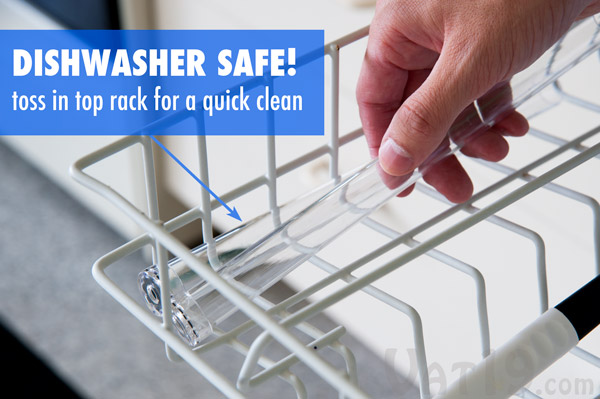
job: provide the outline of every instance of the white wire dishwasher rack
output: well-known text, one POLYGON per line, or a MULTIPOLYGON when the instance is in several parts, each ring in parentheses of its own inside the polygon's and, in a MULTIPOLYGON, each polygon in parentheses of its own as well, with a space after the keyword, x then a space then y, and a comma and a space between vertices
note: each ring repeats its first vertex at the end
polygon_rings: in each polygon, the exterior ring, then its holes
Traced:
MULTIPOLYGON (((173 360, 183 358, 228 398, 242 398, 256 386, 276 377, 288 382, 298 398, 308 397, 305 383, 289 369, 296 363, 302 362, 319 375, 343 397, 360 398, 370 397, 357 384, 357 366, 352 350, 340 341, 347 330, 342 326, 323 332, 310 323, 309 319, 360 291, 387 307, 389 314, 380 315, 385 318, 397 313, 411 321, 413 341, 399 345, 412 345, 415 349, 420 398, 432 398, 422 319, 418 309, 403 301, 399 293, 377 287, 374 282, 423 255, 472 278, 474 285, 481 357, 486 357, 491 352, 491 333, 484 275, 467 261, 443 251, 439 246, 484 221, 534 245, 537 284, 530 289, 537 292, 539 313, 550 308, 546 270, 547 249, 542 234, 497 214, 508 206, 518 206, 520 200, 537 190, 544 190, 590 210, 592 245, 587 249, 594 254, 594 275, 600 274, 600 207, 598 199, 557 182, 561 176, 579 167, 592 167, 590 184, 598 186, 600 151, 600 92, 593 98, 585 98, 564 88, 563 81, 571 74, 578 74, 578 65, 546 89, 552 99, 536 118, 566 105, 588 113, 595 126, 581 134, 567 131, 560 135, 532 127, 528 135, 529 143, 538 142, 548 151, 517 167, 464 159, 475 172, 490 176, 484 188, 476 192, 466 203, 451 205, 435 191, 421 183, 417 184, 417 194, 429 197, 442 206, 425 221, 400 231, 368 216, 360 225, 377 232, 382 240, 379 248, 366 250, 361 257, 347 265, 337 265, 315 254, 301 267, 321 269, 326 276, 278 303, 272 303, 261 296, 251 300, 211 269, 190 255, 190 249, 172 234, 197 219, 202 220, 202 233, 209 251, 215 246, 211 214, 221 206, 204 190, 199 205, 166 222, 160 221, 152 140, 146 135, 127 136, 77 161, 70 170, 74 178, 110 201, 141 227, 145 233, 102 257, 93 265, 93 276, 109 294, 166 343, 167 356, 173 360), (208 281, 226 298, 249 317, 248 321, 228 330, 216 330, 213 338, 193 350, 175 334, 169 307, 164 308, 162 321, 154 316, 108 276, 107 269, 123 258, 150 246, 160 276, 167 276, 168 251, 184 260, 188 266, 208 281), (146 188, 147 210, 138 209, 107 184, 92 177, 84 170, 134 146, 141 146, 146 188), (240 371, 236 381, 229 380, 204 359, 202 355, 226 345, 242 355, 240 371), (341 356, 345 365, 339 370, 319 355, 324 348, 330 348, 341 356), (289 351, 279 359, 269 358, 263 351, 273 339, 289 351), (241 336, 254 327, 263 332, 250 342, 244 342, 241 336), (328 293, 316 299, 314 295, 323 291, 328 293)), ((266 136, 267 156, 265 173, 223 195, 222 200, 229 202, 265 187, 269 209, 274 213, 278 212, 279 182, 282 177, 323 157, 327 157, 330 180, 340 181, 340 149, 362 136, 361 128, 344 135, 339 134, 339 87, 340 53, 342 49, 367 36, 367 27, 324 46, 330 72, 330 128, 321 147, 280 166, 276 162, 277 136, 266 136)), ((208 148, 205 135, 197 135, 199 167, 198 176, 208 183, 208 148)), ((570 352, 580 361, 600 368, 599 354, 577 347, 570 352)), ((169 285, 161 278, 161 303, 169 303, 169 285)), ((600 53, 587 57, 596 72, 600 76, 600 53)), ((542 398, 536 393, 524 387, 517 395, 524 398, 542 398)), ((285 391, 273 397, 286 397, 285 391)), ((588 265, 564 265, 581 268, 588 265)), ((196 120, 201 131, 201 117, 196 120)))

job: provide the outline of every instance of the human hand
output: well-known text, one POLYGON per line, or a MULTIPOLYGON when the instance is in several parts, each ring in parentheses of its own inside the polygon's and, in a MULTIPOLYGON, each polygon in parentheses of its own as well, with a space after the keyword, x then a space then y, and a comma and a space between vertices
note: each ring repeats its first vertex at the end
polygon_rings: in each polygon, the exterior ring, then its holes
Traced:
MULTIPOLYGON (((390 175, 399 176, 408 174, 421 165, 436 148, 447 145, 446 134, 452 123, 463 110, 499 83, 506 82, 516 73, 530 65, 564 34, 575 20, 600 10, 600 0, 481 0, 477 2, 470 0, 379 0, 370 30, 369 42, 357 88, 357 97, 361 119, 371 156, 379 156, 381 168, 390 175)), ((508 154, 508 144, 503 136, 521 136, 528 130, 527 121, 519 113, 511 112, 494 126, 471 140, 462 149, 463 154, 492 161, 499 161, 508 154)), ((423 178, 453 202, 463 202, 471 196, 473 189, 472 182, 454 155, 428 167, 423 178)))

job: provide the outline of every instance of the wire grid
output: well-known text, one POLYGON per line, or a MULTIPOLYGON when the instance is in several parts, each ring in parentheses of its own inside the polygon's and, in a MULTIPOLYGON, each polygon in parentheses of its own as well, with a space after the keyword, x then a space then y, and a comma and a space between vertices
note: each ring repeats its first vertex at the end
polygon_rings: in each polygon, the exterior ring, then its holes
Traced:
MULTIPOLYGON (((215 239, 212 234, 211 212, 220 206, 219 202, 210 200, 209 193, 203 190, 200 205, 164 223, 159 218, 156 182, 152 143, 148 136, 128 136, 77 161, 71 169, 73 178, 108 199, 144 229, 145 233, 99 259, 93 266, 93 275, 100 285, 122 305, 165 342, 167 355, 172 360, 183 359, 205 377, 228 398, 241 398, 252 388, 274 377, 280 378, 290 384, 298 398, 306 398, 307 392, 304 383, 288 369, 295 363, 302 360, 340 393, 340 397, 365 398, 369 397, 357 384, 356 362, 350 349, 338 341, 346 331, 341 325, 325 333, 305 321, 359 290, 406 316, 411 322, 417 361, 420 398, 431 398, 423 329, 419 312, 411 305, 370 284, 423 254, 473 278, 477 300, 477 308, 482 358, 490 354, 490 338, 485 281, 478 269, 437 249, 439 245, 484 220, 532 242, 535 248, 540 314, 549 309, 544 240, 538 233, 507 219, 497 216, 497 212, 534 191, 541 188, 588 206, 592 212, 596 275, 600 273, 600 207, 597 200, 553 182, 556 178, 594 157, 600 158, 600 142, 588 148, 581 143, 600 138, 600 126, 592 130, 568 141, 539 130, 530 130, 530 135, 556 146, 554 150, 518 170, 499 164, 480 162, 482 167, 501 172, 504 177, 477 193, 466 203, 450 206, 427 221, 405 232, 400 232, 367 217, 362 224, 386 236, 389 241, 341 269, 315 254, 308 261, 328 273, 326 277, 277 304, 260 297, 252 301, 191 254, 190 249, 170 234, 193 221, 201 219, 209 259, 216 257, 215 239), (177 256, 251 319, 229 331, 215 330, 215 338, 193 351, 174 334, 170 307, 164 307, 162 322, 153 316, 106 275, 106 268, 146 246, 152 246, 154 262, 158 265, 161 287, 161 303, 170 303, 170 291, 167 266, 167 249, 177 256), (114 190, 84 172, 86 168, 134 145, 141 145, 148 203, 147 215, 138 209, 114 190), (230 381, 203 360, 201 355, 226 344, 246 357, 236 382, 230 381), (359 277, 352 276, 354 271, 400 245, 409 246, 407 252, 359 277), (337 281, 345 281, 345 285, 323 298, 291 312, 290 308, 337 281), (481 209, 473 204, 516 180, 525 183, 481 209), (345 363, 345 370, 336 370, 313 349, 329 347, 339 354, 345 363), (413 238, 457 214, 465 215, 462 219, 422 242, 413 238), (279 360, 268 359, 263 350, 274 339, 288 349, 290 354, 279 360), (539 176, 532 175, 531 171, 570 151, 577 154, 539 176), (264 331, 248 346, 238 336, 257 325, 264 331), (291 332, 295 328, 312 338, 312 342, 302 342, 291 332)), ((329 157, 329 176, 334 182, 339 182, 339 148, 363 135, 360 128, 343 136, 339 136, 339 55, 342 48, 366 36, 369 31, 366 27, 325 46, 325 54, 331 61, 331 123, 328 143, 281 166, 276 166, 275 152, 276 144, 275 136, 267 136, 267 166, 265 174, 223 195, 223 201, 229 202, 263 186, 267 186, 269 206, 275 226, 280 223, 278 203, 278 179, 324 155, 329 157)), ((553 87, 563 100, 600 114, 600 106, 564 92, 557 80, 553 87)), ((207 144, 204 135, 199 135, 197 139, 199 158, 199 177, 208 184, 207 144)), ((571 352, 583 360, 600 368, 600 357, 577 347, 571 352)), ((182 115, 148 126, 147 134, 182 120, 182 115)), ((430 188, 419 183, 416 189, 429 196, 446 204, 446 199, 430 188)), ((194 118, 201 134, 204 128, 202 113, 184 116, 194 118)), ((541 398, 530 391, 523 389, 517 394, 524 398, 541 398)), ((272 116, 269 128, 274 129, 272 116)))

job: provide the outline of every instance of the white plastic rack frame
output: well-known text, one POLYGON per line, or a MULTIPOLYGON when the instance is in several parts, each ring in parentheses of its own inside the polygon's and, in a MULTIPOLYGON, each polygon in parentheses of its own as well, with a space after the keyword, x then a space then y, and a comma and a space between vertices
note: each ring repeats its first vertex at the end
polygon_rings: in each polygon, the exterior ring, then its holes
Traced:
MULTIPOLYGON (((352 350, 339 342, 346 330, 341 326, 324 332, 305 321, 360 290, 408 318, 411 322, 418 369, 418 380, 421 398, 431 398, 423 329, 419 312, 409 304, 371 284, 419 256, 426 255, 471 277, 475 285, 481 350, 482 358, 490 354, 490 336, 485 283, 482 273, 476 268, 435 248, 478 223, 486 221, 532 242, 535 246, 539 310, 542 314, 549 306, 546 272, 546 248, 541 235, 517 223, 500 217, 496 213, 538 189, 544 189, 589 207, 593 216, 593 246, 596 274, 600 274, 600 206, 595 199, 552 181, 586 161, 598 162, 600 158, 600 125, 574 139, 565 139, 534 128, 528 134, 555 146, 552 151, 517 170, 504 165, 480 162, 480 167, 500 172, 503 177, 477 193, 467 202, 457 205, 449 204, 444 211, 408 231, 399 232, 368 217, 362 224, 388 237, 386 244, 341 268, 315 255, 308 262, 328 273, 326 277, 277 304, 260 297, 252 301, 190 253, 190 249, 171 233, 196 220, 201 219, 203 236, 209 251, 215 251, 211 215, 221 205, 204 191, 199 205, 164 223, 159 216, 152 141, 147 135, 127 136, 77 161, 71 168, 72 176, 79 182, 106 198, 147 232, 105 255, 93 265, 93 276, 109 294, 166 343, 167 356, 173 360, 182 358, 229 398, 243 398, 250 389, 274 377, 279 377, 290 384, 299 399, 307 396, 305 382, 288 369, 297 362, 303 362, 339 392, 340 397, 365 398, 369 396, 357 385, 357 369, 352 350), (158 266, 161 283, 161 303, 171 303, 167 274, 167 250, 179 257, 251 319, 228 331, 215 330, 216 337, 193 350, 174 333, 170 308, 165 306, 162 322, 108 277, 106 269, 123 258, 150 245, 154 261, 158 266), (133 146, 142 146, 148 212, 141 211, 109 186, 86 173, 85 169, 133 146), (236 382, 229 380, 203 359, 203 354, 227 344, 245 357, 236 382), (356 277, 352 274, 392 249, 402 245, 409 246, 407 252, 356 277), (332 348, 344 359, 345 369, 338 370, 320 356, 317 348, 332 348), (459 214, 460 219, 421 243, 413 237, 459 214), (268 358, 263 351, 271 340, 276 340, 289 351, 287 356, 277 360, 268 358), (515 181, 521 185, 481 208, 476 207, 476 203, 515 181), (347 283, 321 298, 298 308, 298 303, 338 281, 347 283), (252 327, 261 329, 262 333, 249 345, 237 338, 252 327), (561 161, 539 176, 532 175, 531 171, 560 157, 561 161), (303 342, 292 333, 295 328, 312 338, 312 342, 303 342)), ((266 185, 270 211, 278 212, 278 179, 320 157, 328 156, 330 179, 339 181, 339 148, 362 136, 361 128, 339 136, 339 50, 368 35, 367 27, 324 46, 325 56, 330 59, 331 125, 326 144, 281 166, 276 166, 276 136, 266 136, 267 155, 266 170, 264 174, 225 194, 222 198, 226 203, 266 185)), ((160 134, 160 130, 185 118, 196 118, 199 133, 204 132, 201 114, 176 114, 147 127, 148 134, 160 134)), ((600 105, 566 93, 558 80, 553 87, 560 100, 600 114, 600 105)), ((204 135, 198 134, 197 139, 199 166, 198 177, 208 183, 207 144, 204 135)), ((600 357, 577 347, 572 352, 582 360, 600 368, 600 357)), ((417 184, 417 190, 445 203, 445 199, 424 184, 417 184)), ((517 394, 524 398, 541 398, 536 394, 524 388, 517 394)))

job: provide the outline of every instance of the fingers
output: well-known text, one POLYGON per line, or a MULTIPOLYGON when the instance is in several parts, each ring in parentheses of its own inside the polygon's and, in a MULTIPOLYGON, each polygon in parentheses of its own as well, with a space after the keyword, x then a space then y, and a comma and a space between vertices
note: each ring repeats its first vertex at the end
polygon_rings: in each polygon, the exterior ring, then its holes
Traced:
MULTIPOLYGON (((461 151, 466 155, 483 159, 494 162, 500 161, 508 154, 509 146, 504 136, 522 136, 528 131, 528 122, 519 112, 513 111, 493 127, 478 134, 473 139, 468 141, 461 151)), ((473 185, 468 175, 456 157, 452 156, 441 160, 436 163, 428 164, 429 160, 424 161, 428 166, 424 175, 424 180, 442 194, 450 201, 457 203, 466 201, 472 195, 473 185)), ((443 153, 450 143, 445 139, 433 154, 443 153)))
POLYGON ((384 170, 393 175, 400 175, 407 174, 418 166, 440 145, 452 123, 465 107, 487 89, 487 82, 478 80, 470 61, 461 56, 457 56, 450 50, 442 50, 442 54, 430 74, 420 87, 402 103, 399 109, 394 115, 382 141, 381 147, 379 151, 380 162, 384 170), (471 84, 464 84, 467 80, 471 84))
MULTIPOLYGON (((394 176, 387 173, 383 170, 379 164, 376 164, 377 172, 383 183, 391 190, 393 190, 399 187, 407 181, 411 176, 411 174, 406 175, 402 176, 394 176)), ((400 193, 399 192, 398 197, 404 197, 408 195, 412 192, 414 188, 414 183, 400 193)))
POLYGON ((493 162, 497 162, 505 158, 509 151, 509 147, 508 143, 504 138, 501 133, 493 128, 481 133, 474 139, 468 142, 461 150, 464 154, 471 157, 478 158, 493 162))
POLYGON ((500 121, 496 123, 495 128, 500 130, 503 135, 520 137, 524 135, 528 132, 529 128, 529 124, 527 120, 524 116, 517 112, 513 111, 500 121))
POLYGON ((408 75, 407 71, 388 63, 383 62, 367 50, 361 71, 357 87, 357 100, 363 129, 371 157, 377 157, 382 138, 393 116, 401 103, 408 75))
POLYGON ((411 194, 413 191, 415 187, 415 184, 413 184, 396 196, 399 197, 405 197, 411 194))
POLYGON ((515 111, 513 111, 491 128, 479 134, 475 137, 467 142, 461 150, 465 155, 482 159, 493 162, 498 162, 508 155, 509 147, 508 143, 503 136, 523 136, 528 131, 529 127, 528 123, 524 116, 515 111))
POLYGON ((391 13, 381 6, 371 26, 368 44, 357 86, 356 95, 363 128, 371 156, 377 158, 382 139, 394 115, 407 95, 407 89, 411 94, 422 82, 428 73, 418 75, 411 71, 432 68, 439 55, 435 52, 417 45, 398 33, 398 20, 390 17, 391 13))
POLYGON ((453 155, 443 159, 436 163, 431 165, 423 177, 424 180, 442 194, 450 201, 456 203, 464 202, 470 198, 473 192, 473 185, 468 175, 456 157, 453 155))
MULTIPOLYGON (((426 160, 421 169, 424 181, 431 185, 438 191, 446 197, 449 201, 457 203, 466 201, 472 195, 473 189, 473 185, 468 175, 456 157, 452 155, 442 159, 436 163, 428 164, 431 159, 435 158, 435 154, 447 153, 449 150, 449 140, 445 139, 428 160, 426 160)), ((382 181, 388 188, 392 190, 396 189, 406 182, 412 175, 412 173, 406 175, 398 176, 391 175, 384 171, 378 163, 377 166, 377 171, 382 181)), ((416 185, 412 184, 401 192, 397 197, 404 197, 410 194, 416 185)))
POLYGON ((600 0, 595 0, 590 3, 581 13, 578 17, 577 19, 579 20, 596 14, 600 12, 600 0))

